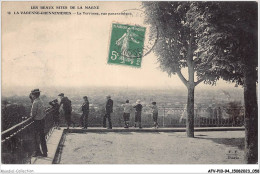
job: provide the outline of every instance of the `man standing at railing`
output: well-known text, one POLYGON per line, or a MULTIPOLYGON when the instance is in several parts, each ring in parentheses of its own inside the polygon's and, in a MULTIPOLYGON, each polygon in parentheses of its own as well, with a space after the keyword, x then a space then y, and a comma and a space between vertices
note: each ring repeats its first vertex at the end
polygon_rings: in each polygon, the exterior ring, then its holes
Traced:
POLYGON ((83 97, 84 101, 84 102, 81 107, 82 113, 83 111, 81 118, 80 117, 82 127, 84 128, 82 129, 87 129, 88 125, 88 121, 89 109, 89 104, 88 97, 86 96, 83 97))
POLYGON ((109 125, 108 129, 112 129, 111 114, 113 111, 113 100, 112 100, 110 95, 107 96, 106 108, 106 112, 103 118, 103 127, 106 128, 106 117, 108 120, 109 125))
POLYGON ((138 100, 137 99, 136 104, 134 107, 136 109, 135 114, 135 126, 134 127, 138 126, 137 125, 137 123, 138 123, 140 130, 142 128, 141 123, 141 116, 143 105, 142 107, 141 102, 142 101, 138 100))
POLYGON ((42 101, 39 97, 40 97, 40 91, 39 89, 35 89, 31 91, 31 95, 33 102, 31 110, 31 117, 33 118, 35 127, 35 148, 36 152, 35 152, 34 156, 40 156, 47 157, 47 148, 44 130, 45 122, 44 118, 45 118, 46 115, 45 108, 42 101), (42 151, 41 153, 40 147, 41 146, 42 151))
POLYGON ((61 99, 60 104, 60 109, 63 113, 64 116, 67 123, 67 129, 69 129, 70 124, 73 123, 74 126, 75 124, 76 123, 72 122, 71 118, 72 109, 71 102, 68 98, 69 97, 65 97, 64 94, 65 93, 62 93, 58 95, 60 98, 61 99))
POLYGON ((52 109, 54 110, 53 117, 54 125, 55 127, 53 128, 60 130, 60 123, 59 114, 60 116, 59 108, 60 106, 57 99, 54 100, 48 103, 52 106, 52 109))

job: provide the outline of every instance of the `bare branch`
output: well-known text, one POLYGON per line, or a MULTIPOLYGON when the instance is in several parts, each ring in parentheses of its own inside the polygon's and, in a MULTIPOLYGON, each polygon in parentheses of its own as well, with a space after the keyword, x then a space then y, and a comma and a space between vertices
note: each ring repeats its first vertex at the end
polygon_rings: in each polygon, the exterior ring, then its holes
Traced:
POLYGON ((195 86, 196 86, 200 83, 206 79, 201 79, 199 80, 196 82, 195 81, 195 86))
POLYGON ((197 57, 193 59, 193 62, 195 62, 199 61, 199 58, 197 57))
POLYGON ((176 72, 179 77, 183 83, 184 83, 186 87, 188 86, 188 82, 182 74, 180 70, 176 72))

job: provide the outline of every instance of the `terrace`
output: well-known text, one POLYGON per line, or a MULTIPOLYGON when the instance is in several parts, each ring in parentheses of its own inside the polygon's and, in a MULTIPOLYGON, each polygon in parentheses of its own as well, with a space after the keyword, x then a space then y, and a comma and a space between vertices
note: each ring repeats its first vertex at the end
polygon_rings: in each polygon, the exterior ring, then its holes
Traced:
MULTIPOLYGON (((32 131, 33 122, 30 118, 18 124, 7 130, 2 132, 2 163, 7 164, 206 164, 239 164, 243 163, 244 153, 244 128, 242 124, 243 120, 239 122, 232 119, 202 118, 196 117, 195 122, 195 138, 187 138, 185 132, 185 120, 180 122, 172 122, 172 126, 163 127, 163 123, 159 129, 150 128, 146 124, 143 129, 131 128, 127 129, 116 127, 110 130, 99 127, 91 127, 86 130, 81 129, 77 127, 67 130, 63 127, 59 130, 53 128, 52 111, 50 108, 46 117, 46 135, 48 150, 48 158, 41 157, 35 158, 31 157, 34 151, 33 145, 34 141, 32 131)), ((180 109, 171 108, 172 111, 179 112, 180 109)), ((164 121, 163 115, 159 115, 162 122, 164 121)))

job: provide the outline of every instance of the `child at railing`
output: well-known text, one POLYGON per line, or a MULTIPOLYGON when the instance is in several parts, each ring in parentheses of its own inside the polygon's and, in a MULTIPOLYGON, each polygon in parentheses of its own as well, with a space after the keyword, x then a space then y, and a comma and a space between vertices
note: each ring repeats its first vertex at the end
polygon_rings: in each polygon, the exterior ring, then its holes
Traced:
POLYGON ((154 127, 157 128, 158 128, 158 120, 157 122, 158 118, 158 108, 156 104, 156 102, 152 102, 152 107, 151 105, 153 118, 154 123, 154 127))
POLYGON ((122 105, 124 108, 123 119, 124 117, 125 127, 123 128, 129 128, 129 125, 130 113, 132 109, 133 108, 131 104, 129 104, 129 100, 126 100, 126 103, 122 105))

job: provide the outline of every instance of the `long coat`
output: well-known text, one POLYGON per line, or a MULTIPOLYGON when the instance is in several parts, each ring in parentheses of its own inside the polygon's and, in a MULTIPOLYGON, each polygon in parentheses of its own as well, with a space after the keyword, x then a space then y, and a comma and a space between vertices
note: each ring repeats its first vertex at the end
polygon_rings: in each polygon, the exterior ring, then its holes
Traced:
POLYGON ((112 113, 113 111, 113 100, 112 99, 108 99, 106 105, 106 113, 112 113))

